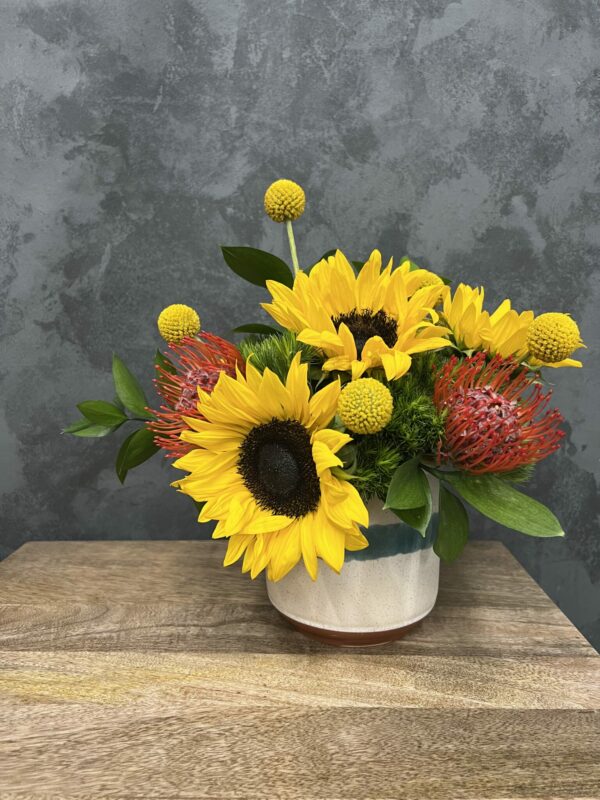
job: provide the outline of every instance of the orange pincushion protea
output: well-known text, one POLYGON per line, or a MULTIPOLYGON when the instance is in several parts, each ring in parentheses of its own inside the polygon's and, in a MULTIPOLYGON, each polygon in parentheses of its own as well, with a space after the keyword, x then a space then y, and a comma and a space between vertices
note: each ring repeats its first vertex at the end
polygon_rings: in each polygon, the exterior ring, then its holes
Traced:
POLYGON ((148 423, 148 428, 153 432, 156 445, 163 449, 168 457, 179 458, 193 449, 194 445, 183 441, 180 437, 182 432, 189 429, 184 417, 203 419, 198 409, 198 388, 211 393, 223 371, 232 378, 236 376, 236 364, 244 373, 244 359, 234 345, 219 337, 202 331, 197 338, 186 337, 178 344, 170 344, 169 359, 173 367, 173 372, 162 366, 156 366, 158 377, 154 379, 157 391, 164 401, 159 410, 153 412, 157 418, 148 423))
POLYGON ((552 392, 543 394, 540 386, 531 375, 519 368, 516 361, 496 356, 486 363, 486 354, 482 352, 460 361, 454 356, 438 371, 434 389, 434 402, 439 411, 446 411, 444 439, 438 447, 438 463, 449 463, 458 469, 473 474, 508 472, 538 462, 558 449, 560 441, 564 434, 558 427, 564 419, 557 410, 546 410, 552 392))

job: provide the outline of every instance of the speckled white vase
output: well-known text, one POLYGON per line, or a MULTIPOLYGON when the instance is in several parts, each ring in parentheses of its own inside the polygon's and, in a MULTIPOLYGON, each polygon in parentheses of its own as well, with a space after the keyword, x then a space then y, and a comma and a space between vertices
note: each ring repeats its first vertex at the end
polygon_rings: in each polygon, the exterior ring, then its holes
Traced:
POLYGON ((370 525, 365 534, 370 543, 369 547, 356 553, 347 553, 343 568, 339 576, 321 562, 317 580, 313 582, 302 564, 298 564, 285 578, 275 583, 266 581, 270 602, 299 630, 328 643, 346 646, 360 646, 383 643, 399 638, 430 613, 436 602, 439 579, 439 559, 433 552, 432 523, 425 538, 399 520, 392 512, 383 510, 381 502, 369 505, 370 525))

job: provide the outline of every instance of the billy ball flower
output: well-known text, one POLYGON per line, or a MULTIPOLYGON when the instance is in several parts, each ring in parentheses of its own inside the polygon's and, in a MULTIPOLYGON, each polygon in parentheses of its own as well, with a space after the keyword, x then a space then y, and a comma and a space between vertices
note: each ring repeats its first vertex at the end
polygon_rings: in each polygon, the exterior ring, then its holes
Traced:
POLYGON ((264 198, 264 207, 267 214, 273 221, 280 223, 297 220, 303 213, 305 208, 305 193, 301 186, 290 180, 284 179, 280 179, 271 184, 266 191, 264 198))
POLYGON ((438 447, 438 464, 448 463, 461 470, 473 474, 508 472, 538 462, 556 450, 564 433, 558 428, 563 418, 557 410, 546 410, 552 393, 543 394, 539 384, 513 360, 496 356, 486 363, 486 354, 482 352, 460 361, 454 356, 437 373, 434 389, 434 402, 438 410, 445 413, 445 428, 443 438, 438 447))
POLYGON ((530 325, 527 332, 527 346, 533 362, 548 366, 581 366, 581 363, 568 358, 574 351, 583 345, 577 324, 568 314, 551 312, 538 315, 530 325))
POLYGON ((165 342, 178 344, 185 337, 194 337, 200 330, 200 319, 196 311, 187 305, 181 304, 173 304, 164 308, 159 315, 157 321, 158 330, 165 342))
POLYGON ((360 434, 376 434, 385 428, 391 420, 393 409, 393 399, 390 391, 385 385, 373 378, 361 378, 346 385, 342 391, 338 403, 338 413, 345 427, 352 432, 360 434))

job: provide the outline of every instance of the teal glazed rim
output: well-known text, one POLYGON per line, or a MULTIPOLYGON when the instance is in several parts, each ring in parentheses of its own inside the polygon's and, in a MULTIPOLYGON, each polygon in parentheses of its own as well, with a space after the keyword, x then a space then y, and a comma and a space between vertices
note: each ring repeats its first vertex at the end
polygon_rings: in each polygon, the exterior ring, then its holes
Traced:
POLYGON ((416 530, 399 520, 398 523, 383 525, 373 525, 362 531, 369 542, 369 546, 363 550, 355 551, 345 551, 345 561, 368 561, 403 554, 408 554, 427 549, 433 546, 437 514, 433 514, 424 537, 416 530))

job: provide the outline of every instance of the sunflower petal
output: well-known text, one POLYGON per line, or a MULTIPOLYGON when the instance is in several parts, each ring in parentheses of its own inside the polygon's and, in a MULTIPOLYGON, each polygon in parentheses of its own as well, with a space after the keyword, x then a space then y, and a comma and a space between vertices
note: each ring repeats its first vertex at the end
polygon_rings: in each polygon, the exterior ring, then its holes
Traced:
POLYGON ((314 394, 309 403, 310 418, 309 427, 311 431, 325 427, 335 415, 340 392, 340 384, 339 379, 329 384, 314 394))

